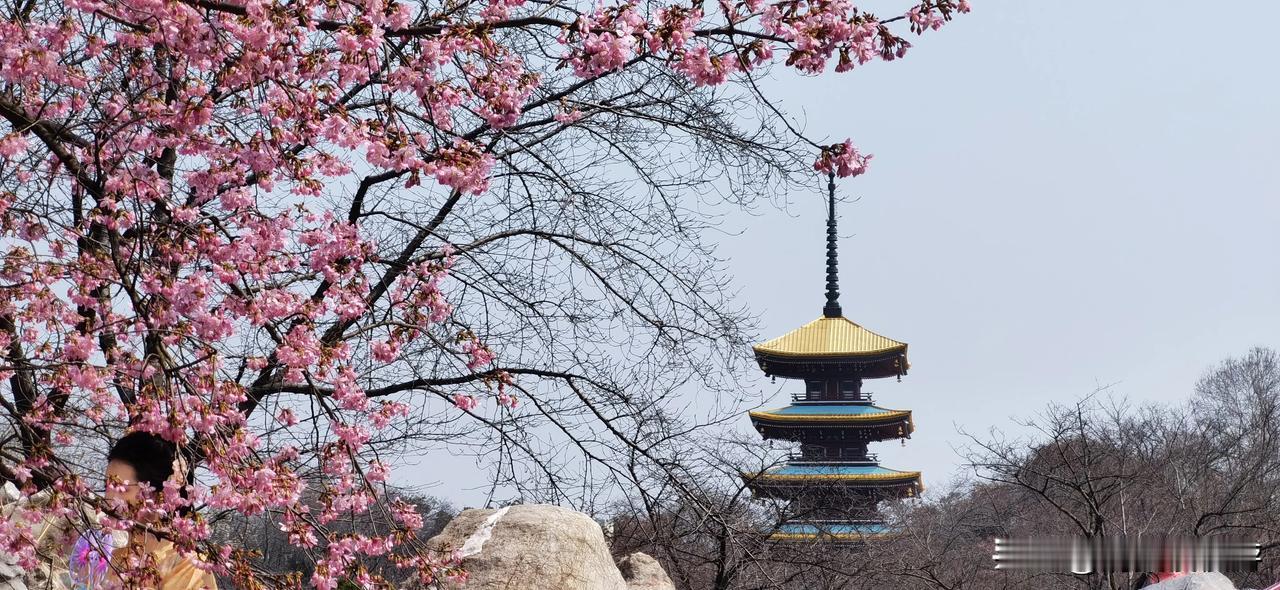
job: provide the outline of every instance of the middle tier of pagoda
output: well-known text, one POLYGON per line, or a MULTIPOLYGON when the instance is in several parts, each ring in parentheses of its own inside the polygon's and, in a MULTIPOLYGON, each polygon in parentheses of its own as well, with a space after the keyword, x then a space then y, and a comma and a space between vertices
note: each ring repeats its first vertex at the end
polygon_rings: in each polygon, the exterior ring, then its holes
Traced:
POLYGON ((757 495, 789 500, 821 489, 823 494, 850 496, 857 494, 873 497, 876 501, 891 498, 916 497, 924 490, 920 472, 895 470, 872 463, 854 464, 791 462, 759 472, 741 474, 749 486, 757 495))
POLYGON ((868 401, 798 401, 785 407, 749 413, 753 426, 765 438, 815 444, 863 443, 910 437, 914 430, 914 425, 911 411, 888 409, 873 405, 868 401))

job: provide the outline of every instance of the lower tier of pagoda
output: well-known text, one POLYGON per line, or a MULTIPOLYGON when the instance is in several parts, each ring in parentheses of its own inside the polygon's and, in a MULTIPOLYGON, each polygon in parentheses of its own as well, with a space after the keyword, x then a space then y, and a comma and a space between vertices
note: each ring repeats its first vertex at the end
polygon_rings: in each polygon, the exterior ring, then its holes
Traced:
POLYGON ((845 522, 836 522, 789 522, 779 525, 768 537, 769 541, 794 542, 818 541, 825 542, 851 543, 891 537, 895 532, 889 525, 881 521, 845 522))

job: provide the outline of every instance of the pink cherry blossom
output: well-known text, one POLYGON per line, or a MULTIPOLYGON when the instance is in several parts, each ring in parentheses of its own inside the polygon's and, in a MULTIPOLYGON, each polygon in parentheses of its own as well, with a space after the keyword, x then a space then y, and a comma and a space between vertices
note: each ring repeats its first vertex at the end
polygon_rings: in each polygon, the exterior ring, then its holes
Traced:
POLYGON ((464 342, 462 346, 463 352, 468 355, 467 366, 469 370, 476 370, 492 362, 495 357, 494 353, 488 347, 476 340, 472 339, 464 342))
POLYGON ((10 159, 23 153, 27 148, 27 139, 23 134, 13 133, 0 138, 0 159, 10 159))
POLYGON ((824 173, 833 173, 837 176, 842 177, 856 176, 865 172, 871 155, 862 155, 848 138, 842 143, 824 147, 819 158, 815 161, 814 169, 824 173))
POLYGON ((944 20, 941 14, 927 7, 916 7, 911 9, 908 13, 909 18, 915 30, 920 31, 927 29, 937 30, 944 24, 944 20))
POLYGON ((478 194, 488 189, 488 175, 494 161, 492 155, 480 151, 472 144, 463 140, 457 140, 453 146, 439 150, 436 160, 426 165, 425 169, 434 174, 441 184, 452 187, 460 191, 478 194))
POLYGON ((379 362, 386 363, 394 361, 399 354, 399 350, 400 346, 398 342, 379 341, 372 344, 371 349, 373 358, 379 362))
POLYGON ((478 401, 474 396, 461 394, 455 394, 452 399, 455 406, 464 411, 469 411, 477 407, 478 401))
POLYGON ((568 59, 576 75, 585 78, 593 78, 608 72, 621 69, 634 56, 637 44, 646 41, 650 36, 645 20, 634 3, 628 3, 615 7, 599 6, 594 13, 579 18, 574 27, 560 38, 572 47, 568 59), (579 40, 576 44, 570 40, 579 40))
POLYGON ((575 109, 567 112, 559 112, 555 113, 554 118, 556 121, 564 124, 571 124, 581 119, 585 114, 581 111, 575 109))
POLYGON ((699 45, 684 52, 673 68, 685 74, 696 86, 717 85, 723 83, 731 73, 737 69, 736 55, 731 53, 727 56, 720 56, 712 55, 709 48, 704 45, 699 45))
POLYGON ((286 336, 285 344, 277 352, 281 362, 290 369, 289 380, 294 381, 301 380, 301 372, 319 362, 321 355, 320 344, 314 331, 304 326, 300 325, 294 327, 286 336))
POLYGON ((97 348, 91 337, 82 334, 74 333, 67 336, 67 341, 63 349, 64 357, 73 361, 82 361, 87 360, 92 353, 97 348))
POLYGON ((657 52, 663 49, 678 53, 683 50, 689 41, 693 38, 695 28, 702 20, 703 14, 700 8, 689 9, 678 6, 670 6, 657 11, 655 21, 655 29, 649 38, 648 43, 650 52, 657 52))
POLYGON ((277 421, 286 427, 295 425, 298 423, 298 419, 293 411, 287 407, 279 411, 276 416, 277 421))

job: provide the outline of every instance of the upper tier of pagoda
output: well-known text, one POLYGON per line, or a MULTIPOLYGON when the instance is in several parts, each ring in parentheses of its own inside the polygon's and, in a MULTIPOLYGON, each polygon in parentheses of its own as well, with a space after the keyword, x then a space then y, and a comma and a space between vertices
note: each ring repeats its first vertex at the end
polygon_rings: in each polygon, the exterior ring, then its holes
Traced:
POLYGON ((906 344, 873 332, 842 316, 830 317, 823 316, 783 335, 753 347, 757 361, 766 375, 793 378, 813 378, 833 374, 861 378, 878 378, 905 375, 909 367, 906 344))
POLYGON ((821 379, 832 377, 857 380, 905 375, 909 367, 907 359, 907 344, 875 333, 844 317, 839 300, 838 266, 834 176, 829 176, 826 263, 826 300, 821 317, 783 335, 753 347, 758 364, 766 375, 786 378, 821 379))

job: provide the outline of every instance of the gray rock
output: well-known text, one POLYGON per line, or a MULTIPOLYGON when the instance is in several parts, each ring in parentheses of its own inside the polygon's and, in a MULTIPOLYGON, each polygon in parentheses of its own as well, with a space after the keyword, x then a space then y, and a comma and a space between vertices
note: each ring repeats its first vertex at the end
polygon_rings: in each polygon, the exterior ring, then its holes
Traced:
POLYGON ((26 572, 12 564, 6 562, 5 556, 0 556, 0 590, 26 590, 27 587, 25 583, 26 572))
POLYGON ((656 559, 645 553, 637 552, 623 558, 618 565, 620 571, 627 584, 628 590, 675 590, 674 584, 668 575, 656 559))
MULTIPOLYGON (((50 495, 44 491, 29 497, 22 496, 13 484, 7 483, 0 487, 0 520, 22 522, 27 534, 36 541, 38 565, 32 570, 28 571, 18 567, 18 556, 0 552, 0 590, 23 590, 27 588, 38 588, 42 590, 65 590, 67 577, 67 556, 77 531, 70 520, 60 517, 47 517, 36 522, 28 522, 26 514, 28 510, 37 510, 48 502, 50 495)), ((90 514, 88 506, 81 506, 84 517, 90 514)))
POLYGON ((1193 573, 1182 576, 1144 587, 1143 590, 1235 590, 1234 583, 1221 573, 1211 572, 1207 573, 1193 573))
POLYGON ((445 551, 457 550, 463 558, 462 566, 467 572, 466 582, 450 582, 445 588, 461 590, 628 590, 628 586, 611 557, 600 526, 585 514, 552 505, 519 505, 498 509, 466 509, 450 522, 443 531, 428 542, 432 548, 445 551))

